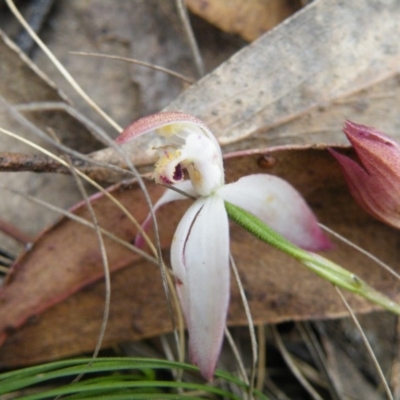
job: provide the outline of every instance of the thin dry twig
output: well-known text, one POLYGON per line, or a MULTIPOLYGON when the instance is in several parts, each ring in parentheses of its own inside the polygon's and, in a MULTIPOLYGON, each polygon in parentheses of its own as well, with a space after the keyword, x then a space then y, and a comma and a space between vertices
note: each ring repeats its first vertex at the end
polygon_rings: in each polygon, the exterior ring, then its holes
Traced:
MULTIPOLYGON (((75 110, 75 114, 72 112, 73 108, 59 102, 46 102, 12 105, 8 104, 0 95, 0 104, 16 121, 24 126, 32 133, 52 146, 64 153, 70 155, 73 159, 80 160, 82 168, 86 168, 89 175, 90 169, 92 164, 96 166, 104 168, 104 170, 109 169, 113 171, 127 173, 135 177, 136 177, 134 171, 124 170, 118 166, 106 163, 103 163, 81 153, 53 140, 49 135, 44 132, 31 122, 22 116, 21 111, 28 109, 35 111, 43 109, 47 110, 60 109, 67 112, 75 118, 78 114, 80 120, 84 123, 99 141, 110 144, 110 141, 115 147, 115 143, 109 138, 107 140, 107 134, 100 128, 99 128, 94 124, 90 127, 88 120, 75 110)), ((97 173, 96 168, 92 167, 94 173, 97 173)), ((123 167, 127 166, 126 162, 123 167)))
POLYGON ((0 231, 12 238, 18 242, 25 246, 25 248, 29 248, 33 241, 33 238, 22 231, 13 225, 6 221, 2 219, 0 219, 0 231))
MULTIPOLYGON (((70 159, 67 155, 67 162, 79 190, 83 198, 92 220, 97 239, 99 243, 100 252, 103 266, 105 286, 105 295, 103 313, 102 321, 95 348, 92 355, 93 359, 97 358, 101 348, 105 334, 109 319, 111 300, 111 284, 110 269, 103 236, 101 232, 97 217, 82 181, 72 164, 70 159)), ((73 379, 72 383, 78 382, 86 374, 82 373, 73 379)))
MULTIPOLYGON (((23 172, 46 173, 51 173, 71 175, 71 170, 67 167, 51 157, 40 154, 28 154, 22 153, 0 152, 0 172, 23 172)), ((106 183, 112 183, 119 182, 124 179, 131 178, 134 176, 131 171, 115 165, 106 164, 98 161, 91 161, 89 157, 80 157, 70 156, 72 165, 86 175, 96 181, 106 183), (112 171, 112 173, 108 173, 105 171, 112 171)), ((149 179, 146 175, 142 175, 142 179, 146 180, 149 179)), ((60 156, 61 160, 66 160, 66 156, 60 156)))
POLYGON ((326 360, 324 353, 316 336, 308 322, 297 322, 296 326, 303 340, 315 363, 319 370, 322 374, 327 384, 327 389, 329 392, 332 400, 340 400, 341 397, 334 383, 334 380, 332 379, 326 366, 327 365, 326 360))
POLYGON ((311 385, 303 375, 300 370, 296 364, 292 359, 290 354, 286 348, 278 331, 275 326, 271 326, 272 333, 283 358, 290 369, 300 383, 304 388, 310 395, 314 400, 323 400, 322 398, 311 385))
MULTIPOLYGON (((91 99, 54 55, 38 36, 32 30, 29 25, 18 10, 12 0, 5 0, 8 6, 14 15, 29 33, 36 43, 45 53, 68 82, 80 96, 112 126, 120 133, 123 129, 110 117, 91 99)), ((125 161, 137 179, 146 201, 149 206, 150 212, 154 227, 157 256, 165 294, 167 299, 169 314, 173 325, 176 338, 178 338, 176 331, 176 323, 174 317, 168 285, 166 276, 167 272, 163 262, 157 221, 154 213, 154 209, 148 192, 140 175, 121 147, 119 146, 106 135, 103 139, 107 141, 110 146, 116 150, 125 161)), ((179 344, 177 340, 177 348, 179 344)))
MULTIPOLYGON (((179 342, 179 347, 177 348, 178 352, 178 358, 179 362, 185 362, 185 325, 183 313, 180 304, 176 289, 172 279, 171 274, 168 274, 167 277, 169 286, 171 290, 173 302, 177 314, 178 328, 179 342)), ((176 375, 177 379, 181 379, 184 370, 179 370, 176 375)))
MULTIPOLYGON (((84 226, 94 230, 95 226, 87 220, 78 216, 71 212, 58 207, 45 201, 22 192, 2 185, 0 183, 0 189, 5 190, 18 195, 34 203, 42 206, 84 226)), ((106 236, 113 241, 140 255, 141 257, 156 265, 158 264, 157 258, 153 257, 146 252, 142 250, 128 242, 118 237, 112 233, 100 227, 99 228, 102 234, 106 236)))
MULTIPOLYGON (((150 248, 155 255, 158 255, 158 252, 149 238, 146 233, 138 222, 128 210, 119 202, 114 198, 114 196, 97 183, 77 169, 74 169, 78 176, 79 176, 85 180, 102 193, 108 198, 121 210, 140 232, 143 237, 150 248)), ((7 130, 0 128, 0 132, 16 139, 26 144, 52 158, 58 162, 68 168, 68 163, 57 156, 38 145, 7 130)))
POLYGON ((9 267, 2 265, 0 265, 0 273, 7 275, 9 272, 9 267))
POLYGON ((378 373, 386 393, 389 400, 394 400, 393 395, 390 389, 389 385, 381 368, 373 350, 358 320, 351 307, 344 296, 341 290, 336 285, 335 288, 339 295, 342 301, 349 313, 351 318, 360 334, 366 348, 378 373))
POLYGON ((111 284, 110 271, 108 259, 103 236, 101 232, 97 217, 85 188, 80 178, 71 164, 70 168, 75 181, 89 211, 93 224, 99 245, 103 265, 105 285, 105 297, 102 322, 96 345, 92 357, 97 358, 103 341, 109 318, 111 299, 111 284))
MULTIPOLYGON (((74 89, 82 98, 112 126, 120 133, 123 129, 97 105, 86 93, 54 55, 38 36, 34 32, 14 4, 13 0, 6 0, 6 2, 13 14, 28 32, 37 44, 44 52, 55 66, 74 89)), ((158 224, 154 212, 153 206, 148 192, 140 175, 121 147, 118 145, 105 134, 103 138, 103 131, 98 132, 106 142, 120 154, 134 174, 143 193, 146 201, 149 206, 150 212, 154 227, 156 245, 157 257, 159 261, 159 266, 163 282, 163 286, 167 299, 169 311, 172 323, 175 330, 175 323, 167 281, 166 277, 167 273, 162 260, 162 255, 158 229, 158 224)))
POLYGON ((256 389, 262 392, 263 390, 265 380, 266 370, 266 344, 265 327, 262 323, 262 325, 258 325, 257 329, 258 337, 258 352, 257 375, 257 382, 256 389))
POLYGON ((122 131, 122 128, 99 107, 86 93, 62 64, 54 55, 37 35, 30 26, 19 11, 12 0, 5 0, 7 4, 11 11, 20 23, 26 30, 35 42, 42 50, 51 61, 62 74, 67 81, 82 98, 118 132, 122 131))
MULTIPOLYGON (((110 140, 107 133, 103 129, 72 106, 64 102, 56 101, 41 101, 37 102, 33 102, 14 104, 6 108, 11 108, 15 110, 20 113, 25 112, 33 113, 31 112, 52 111, 62 111, 66 113, 78 121, 90 131, 93 136, 100 142, 108 147, 110 140)), ((62 144, 58 142, 58 145, 62 145, 62 144)))
POLYGON ((380 266, 392 275, 399 280, 400 280, 400 274, 398 274, 395 270, 375 256, 366 250, 357 245, 330 228, 320 223, 319 222, 319 226, 323 229, 342 241, 344 243, 360 252, 362 254, 369 258, 380 266))
POLYGON ((393 345, 394 351, 394 355, 392 365, 391 367, 390 382, 393 392, 393 396, 395 400, 400 400, 400 319, 398 316, 396 319, 395 333, 395 337, 393 345))
POLYGON ((238 365, 239 370, 241 377, 246 384, 250 384, 249 383, 245 367, 242 361, 239 350, 238 349, 232 336, 227 327, 225 327, 225 335, 226 339, 227 339, 232 351, 238 365))
POLYGON ((52 158, 41 155, 17 153, 6 152, 2 152, 0 155, 0 172, 21 172, 25 171, 34 172, 45 172, 43 173, 53 172, 65 174, 71 174, 69 168, 63 166, 52 158))
POLYGON ((253 392, 256 372, 257 368, 257 363, 258 349, 257 342, 254 325, 250 309, 243 286, 232 254, 230 254, 230 263, 237 283, 244 308, 246 316, 249 326, 249 330, 251 343, 252 353, 252 364, 250 377, 249 388, 249 395, 253 392))
POLYGON ((184 75, 167 68, 157 65, 134 59, 126 57, 117 56, 105 54, 98 53, 84 52, 71 51, 70 54, 77 55, 93 57, 103 58, 122 61, 134 64, 143 66, 151 69, 165 73, 169 75, 177 78, 187 83, 192 84, 196 81, 195 80, 184 75))
MULTIPOLYGON (((27 15, 29 24, 35 32, 39 32, 42 27, 45 23, 48 15, 54 3, 54 0, 33 0, 29 2, 27 15)), ((21 50, 28 54, 31 54, 34 47, 34 42, 31 36, 27 32, 23 30, 18 35, 15 40, 17 45, 21 48, 21 50)))
POLYGON ((193 57, 194 61, 199 77, 205 76, 205 68, 202 57, 190 23, 189 17, 186 6, 183 0, 176 0, 177 10, 178 8, 178 13, 185 31, 186 36, 188 40, 193 57))

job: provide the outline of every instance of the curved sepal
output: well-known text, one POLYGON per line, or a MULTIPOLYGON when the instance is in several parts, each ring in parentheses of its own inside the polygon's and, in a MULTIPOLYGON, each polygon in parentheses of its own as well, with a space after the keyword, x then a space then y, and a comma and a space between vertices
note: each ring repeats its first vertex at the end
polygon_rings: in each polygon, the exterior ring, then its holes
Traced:
POLYGON ((287 182, 275 176, 263 174, 255 174, 241 178, 237 182, 223 186, 218 192, 225 200, 251 213, 269 226, 288 240, 300 247, 304 249, 313 251, 330 249, 331 245, 319 226, 316 217, 298 192, 287 182))

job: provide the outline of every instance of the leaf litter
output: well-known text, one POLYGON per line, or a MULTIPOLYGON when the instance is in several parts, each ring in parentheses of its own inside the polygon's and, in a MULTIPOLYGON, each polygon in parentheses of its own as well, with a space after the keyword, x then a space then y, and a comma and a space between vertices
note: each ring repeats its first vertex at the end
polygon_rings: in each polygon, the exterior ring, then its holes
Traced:
MULTIPOLYGON (((338 142, 340 126, 338 122, 350 117, 360 122, 378 125, 390 134, 398 132, 398 119, 393 114, 398 85, 395 66, 398 55, 398 45, 392 32, 398 29, 397 19, 393 17, 399 8, 393 1, 385 8, 378 9, 372 4, 365 4, 363 10, 359 7, 356 22, 347 17, 355 12, 351 5, 346 11, 337 10, 340 5, 317 1, 283 25, 233 57, 230 61, 185 92, 168 107, 195 114, 206 121, 228 150, 262 148, 272 144, 329 142, 338 142), (304 38, 303 46, 312 50, 312 55, 296 51, 292 57, 304 61, 292 81, 283 67, 295 38, 304 38), (267 97, 251 96, 255 81, 268 92, 274 82, 283 84, 267 97), (250 88, 244 91, 249 107, 242 103, 246 116, 238 107, 237 96, 246 85, 250 88), (351 32, 355 45, 348 48, 339 39, 345 30, 351 32), (335 32, 329 39, 338 46, 329 46, 326 36, 315 34, 324 25, 328 33, 335 32), (267 59, 270 73, 260 73, 255 66, 263 66, 267 59), (350 28, 355 25, 366 34, 363 38, 357 37, 355 29, 350 28), (372 40, 368 33, 375 30, 380 40, 372 40), (307 57, 318 62, 314 69, 306 61, 307 57), (311 44, 304 39, 310 38, 310 31, 315 35, 311 44), (336 24, 347 15, 346 24, 336 24), (329 17, 331 25, 321 24, 329 17), (271 50, 277 50, 273 57, 269 57, 271 50), (265 50, 258 59, 259 48, 265 50), (376 52, 378 44, 384 50, 376 52), (291 39, 290 43, 284 42, 282 38, 291 39), (276 80, 275 73, 282 76, 276 80), (368 14, 375 17, 368 20, 368 14), (303 76, 319 78, 314 80, 303 76)), ((323 149, 295 149, 279 150, 279 158, 272 152, 261 152, 227 160, 227 173, 233 181, 242 172, 249 173, 249 169, 266 167, 273 172, 277 170, 302 191, 322 221, 381 257, 394 267, 397 263, 396 232, 372 220, 357 209, 348 196, 333 165, 320 172, 320 163, 327 162, 323 149)), ((259 264, 272 265, 269 274, 273 276, 278 264, 291 271, 281 276, 297 276, 302 288, 295 282, 270 282, 270 275, 261 290, 249 291, 254 320, 258 323, 303 318, 300 313, 313 305, 320 310, 310 310, 308 317, 316 318, 343 315, 343 308, 334 295, 330 298, 328 288, 311 276, 302 276, 303 272, 288 260, 280 260, 279 255, 268 257, 263 249, 241 233, 233 236, 232 248, 238 264, 247 265, 243 278, 245 286, 250 279, 249 287, 263 273, 259 264), (274 293, 281 295, 276 303, 270 300, 270 307, 266 307, 266 297, 273 299, 274 293), (292 308, 289 314, 277 316, 285 305, 292 308), (325 300, 323 304, 304 298, 304 291, 319 302, 325 300), (249 247, 255 256, 249 255, 249 247), (264 255, 260 262, 259 253, 264 255)), ((6 331, 12 334, 9 341, 18 340, 18 335, 26 329, 38 326, 54 310, 53 318, 61 315, 74 315, 75 328, 86 329, 88 324, 78 317, 79 310, 77 298, 97 289, 97 299, 102 296, 101 283, 97 281, 38 316, 33 311, 27 319, 30 323, 15 333, 13 322, 8 325, 6 331), (76 306, 60 314, 55 310, 70 301, 76 306)), ((338 245, 335 261, 347 260, 341 264, 360 268, 360 275, 371 272, 368 261, 355 254, 349 257, 349 250, 338 245)), ((371 281, 382 287, 387 293, 396 294, 395 284, 377 270, 371 281)), ((233 292, 231 317, 236 325, 245 323, 237 296, 233 292)), ((171 210, 160 215, 160 226, 169 228, 164 235, 170 240, 174 225, 170 218, 171 210)), ((85 332, 92 345, 79 347, 73 353, 92 348, 97 329, 85 332)), ((122 327, 135 325, 139 319, 132 323, 132 307, 128 306, 130 323, 114 330, 127 334, 129 341, 134 335, 130 332, 126 333, 122 327)), ((132 274, 130 266, 113 275, 126 282, 132 274)), ((352 307, 360 312, 372 309, 357 299, 352 299, 352 307)), ((138 323, 136 338, 146 336, 145 329, 138 323)), ((154 292, 154 302, 163 293, 159 286, 154 292)), ((135 300, 143 302, 148 296, 144 293, 135 300)), ((105 343, 116 343, 119 339, 117 334, 110 340, 105 343)), ((46 327, 58 325, 61 330, 65 325, 53 322, 46 327)), ((39 239, 54 233, 53 227, 39 239)), ((11 347, 7 360, 17 349, 11 347)), ((94 309, 89 307, 86 311, 86 318, 94 309)), ((118 304, 136 304, 130 300, 118 304)), ((126 195, 128 203, 131 195, 127 190, 126 195)), ((43 331, 35 333, 38 340, 43 331)), ((58 356, 70 354, 66 350, 58 356)), ((158 276, 155 270, 150 278, 158 276)), ((19 345, 27 341, 20 338, 19 345)), ((36 361, 41 360, 40 356, 34 356, 36 361)), ((69 224, 65 219, 59 224, 69 224)), ((39 252, 43 246, 37 246, 39 252)), ((113 319, 110 325, 112 331, 113 319)))

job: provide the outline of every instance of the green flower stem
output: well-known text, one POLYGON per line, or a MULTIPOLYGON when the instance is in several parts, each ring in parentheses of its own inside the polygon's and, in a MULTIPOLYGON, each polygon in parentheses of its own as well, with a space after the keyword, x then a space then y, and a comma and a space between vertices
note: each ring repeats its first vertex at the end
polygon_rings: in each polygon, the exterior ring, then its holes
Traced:
POLYGON ((384 308, 396 314, 400 315, 400 305, 371 287, 359 277, 351 272, 319 255, 303 250, 288 241, 256 217, 244 210, 228 202, 225 202, 225 207, 230 219, 234 221, 261 240, 278 249, 296 259, 302 263, 313 272, 337 286, 359 295, 384 308))

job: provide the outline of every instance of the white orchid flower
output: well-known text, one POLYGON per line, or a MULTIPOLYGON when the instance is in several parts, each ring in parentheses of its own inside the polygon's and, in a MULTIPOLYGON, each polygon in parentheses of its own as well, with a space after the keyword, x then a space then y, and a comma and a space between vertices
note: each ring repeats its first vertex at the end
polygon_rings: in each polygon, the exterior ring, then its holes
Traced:
MULTIPOLYGON (((229 302, 230 284, 229 251, 229 222, 223 201, 227 201, 253 214, 287 239, 300 247, 309 250, 320 250, 329 248, 330 244, 320 229, 314 215, 297 191, 285 181, 275 176, 263 174, 257 174, 244 177, 233 183, 224 184, 223 160, 220 147, 216 139, 204 123, 192 116, 179 112, 162 112, 139 119, 130 125, 115 141, 121 144, 150 131, 155 131, 166 139, 166 145, 158 149, 159 158, 155 166, 154 177, 156 182, 173 184, 177 188, 197 198, 185 214, 177 227, 171 247, 171 262, 179 298, 189 332, 189 351, 192 362, 198 366, 203 376, 208 380, 212 379, 222 344, 229 302), (184 180, 183 169, 187 170, 190 180, 184 180)), ((187 198, 178 192, 168 189, 155 205, 155 210, 169 202, 187 198)), ((144 227, 150 222, 150 217, 147 217, 144 227)))

